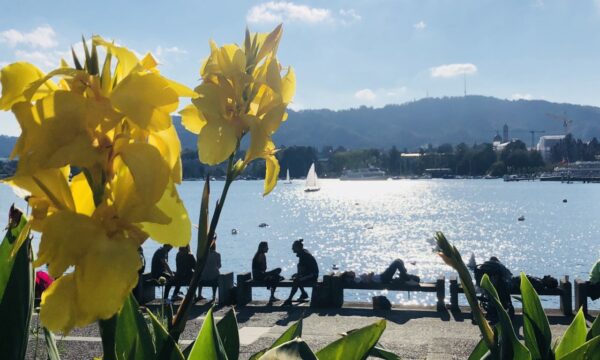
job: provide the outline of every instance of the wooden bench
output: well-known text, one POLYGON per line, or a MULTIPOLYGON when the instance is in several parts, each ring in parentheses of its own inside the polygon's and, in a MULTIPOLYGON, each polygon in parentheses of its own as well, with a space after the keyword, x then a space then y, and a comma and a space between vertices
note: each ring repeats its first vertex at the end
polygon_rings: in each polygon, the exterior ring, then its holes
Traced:
MULTIPOLYGON (((151 273, 143 273, 139 280, 138 284, 134 290, 134 295, 140 304, 144 304, 156 299, 156 287, 160 287, 156 279, 152 278, 151 273)), ((233 279, 233 272, 220 274, 217 282, 218 290, 218 305, 222 306, 233 304, 235 299, 233 279)), ((201 286, 211 287, 214 284, 201 282, 201 286)), ((188 285, 179 285, 182 287, 188 287, 188 285)))
POLYGON ((423 282, 416 284, 410 284, 393 282, 389 283, 359 283, 343 281, 340 275, 334 275, 331 279, 327 279, 332 283, 329 286, 331 293, 330 292, 331 301, 335 307, 341 307, 343 304, 343 292, 345 289, 352 290, 377 290, 400 291, 417 292, 436 293, 437 297, 437 309, 440 311, 445 309, 445 277, 441 276, 434 282, 423 282))
POLYGON ((594 286, 588 281, 580 279, 575 279, 575 305, 577 309, 582 308, 583 313, 586 315, 588 314, 588 297, 590 297, 590 286, 594 286))
MULTIPOLYGON (((538 295, 543 296, 560 296, 560 310, 565 315, 572 315, 572 284, 564 277, 562 277, 557 288, 548 288, 538 292, 538 295)), ((462 285, 458 283, 456 276, 453 276, 450 280, 450 304, 451 310, 455 311, 459 310, 458 299, 458 293, 465 293, 462 285)), ((520 295, 520 289, 511 289, 511 295, 520 295)))
MULTIPOLYGON (((252 288, 259 287, 266 288, 267 286, 266 282, 253 280, 250 272, 237 274, 236 304, 239 306, 243 306, 253 301, 252 294, 252 288)), ((304 285, 305 288, 312 288, 310 307, 327 307, 327 299, 328 291, 325 289, 323 281, 316 281, 313 283, 308 285, 304 285)), ((277 283, 277 288, 290 288, 294 285, 292 280, 283 280, 277 283)))

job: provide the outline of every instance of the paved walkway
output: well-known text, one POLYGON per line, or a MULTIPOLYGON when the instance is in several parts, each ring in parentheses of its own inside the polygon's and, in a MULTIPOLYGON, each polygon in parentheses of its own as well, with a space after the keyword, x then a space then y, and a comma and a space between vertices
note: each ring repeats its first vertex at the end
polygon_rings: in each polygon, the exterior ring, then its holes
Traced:
MULTIPOLYGON (((240 331, 241 359, 246 359, 255 352, 270 345, 288 326, 304 316, 303 338, 314 351, 339 337, 339 333, 370 324, 380 318, 384 318, 388 321, 386 330, 381 340, 382 345, 397 354, 403 359, 466 359, 479 340, 478 327, 472 324, 470 317, 466 311, 454 314, 449 312, 440 313, 430 308, 416 308, 396 307, 390 312, 377 312, 372 310, 369 305, 353 303, 353 307, 341 309, 312 309, 307 306, 294 306, 290 308, 283 308, 279 306, 267 306, 263 303, 255 303, 236 310, 240 331)), ((67 337, 58 337, 58 344, 63 360, 74 359, 90 359, 101 356, 101 344, 97 327, 93 325, 82 329, 73 330, 67 337)), ((181 340, 182 345, 190 344, 200 329, 208 305, 196 305, 181 340)), ((549 314, 553 335, 557 337, 563 334, 572 319, 561 316, 552 310, 549 314)), ((35 334, 31 336, 27 359, 33 359, 37 343, 37 359, 45 359, 43 334, 36 340, 35 334)), ((222 308, 215 311, 215 316, 220 319, 229 308, 222 308)), ((37 322, 37 315, 31 322, 34 329, 37 322)), ((522 334, 519 316, 517 320, 522 334)))

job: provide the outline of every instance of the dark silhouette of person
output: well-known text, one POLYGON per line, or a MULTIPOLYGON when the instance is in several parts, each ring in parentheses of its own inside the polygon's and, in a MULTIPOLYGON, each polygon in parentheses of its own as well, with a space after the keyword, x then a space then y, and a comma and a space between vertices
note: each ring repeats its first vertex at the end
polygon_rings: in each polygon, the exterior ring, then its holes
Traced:
POLYGON ((263 281, 267 285, 267 289, 270 289, 271 293, 269 302, 280 301, 274 295, 277 285, 283 278, 280 276, 281 268, 277 268, 267 271, 267 265, 266 254, 269 250, 267 241, 264 241, 259 243, 258 249, 253 258, 252 263, 252 276, 255 281, 263 281))
POLYGON ((384 272, 380 274, 380 279, 382 283, 390 283, 394 276, 398 271, 401 280, 406 280, 407 276, 407 271, 405 267, 404 262, 400 259, 395 259, 388 267, 384 272))
MULTIPOLYGON (((476 283, 479 285, 484 274, 488 275, 491 282, 497 291, 500 302, 507 311, 510 316, 514 316, 514 307, 513 307, 510 294, 512 286, 512 274, 504 264, 496 257, 492 256, 489 260, 480 265, 477 266, 475 270, 476 283)), ((498 319, 498 315, 493 305, 489 303, 485 305, 489 317, 491 321, 495 321, 498 319)), ((489 298, 484 300, 489 301, 489 298)))
POLYGON ((319 271, 317 262, 312 254, 308 250, 304 249, 303 239, 295 240, 292 246, 292 250, 298 258, 297 273, 292 276, 293 283, 289 297, 283 304, 285 306, 291 305, 293 296, 300 288, 301 294, 297 301, 303 301, 308 299, 308 295, 304 289, 305 286, 314 284, 318 278, 319 271))
MULTIPOLYGON (((216 296, 216 292, 218 285, 218 279, 220 274, 221 262, 221 258, 220 254, 216 250, 216 233, 213 239, 214 239, 209 249, 206 260, 205 266, 202 272, 201 277, 201 284, 206 285, 212 287, 213 296, 212 299, 215 300, 216 296)), ((199 286, 198 295, 199 293, 199 299, 203 299, 202 294, 202 286, 199 286)))
POLYGON ((164 299, 168 299, 168 296, 173 283, 173 279, 174 275, 168 263, 168 252, 172 249, 172 245, 168 244, 164 244, 163 246, 156 250, 152 257, 151 270, 151 275, 153 279, 157 280, 161 277, 164 277, 166 281, 163 296, 164 299))
POLYGON ((189 285, 194 274, 194 269, 196 265, 196 260, 194 256, 191 252, 189 244, 184 247, 180 247, 176 256, 176 269, 174 277, 175 289, 173 295, 173 299, 181 299, 179 296, 179 291, 181 286, 187 286, 189 285))

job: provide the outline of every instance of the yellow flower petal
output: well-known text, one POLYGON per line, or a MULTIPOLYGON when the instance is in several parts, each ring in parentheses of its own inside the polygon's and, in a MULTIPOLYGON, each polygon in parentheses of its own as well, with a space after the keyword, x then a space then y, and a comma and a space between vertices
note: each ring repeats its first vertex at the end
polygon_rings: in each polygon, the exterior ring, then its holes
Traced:
POLYGON ((93 36, 92 42, 98 46, 102 46, 106 48, 108 53, 110 53, 118 59, 118 63, 115 71, 115 75, 118 79, 122 79, 126 77, 130 72, 140 65, 139 60, 135 54, 127 48, 118 46, 105 40, 99 36, 93 36))
POLYGON ((280 170, 280 167, 278 161, 274 155, 264 156, 266 163, 266 167, 264 187, 264 191, 263 196, 265 196, 273 190, 276 185, 280 170))
POLYGON ((171 113, 177 110, 179 100, 177 94, 163 77, 154 73, 145 73, 133 72, 120 82, 115 88, 110 96, 111 103, 137 125, 143 129, 154 131, 166 130, 171 124, 170 112, 171 113))
POLYGON ((191 223, 184 205, 177 192, 175 185, 171 182, 168 186, 167 189, 158 203, 157 207, 171 218, 171 222, 164 225, 153 223, 142 223, 142 230, 148 233, 152 239, 158 242, 166 244, 170 244, 176 247, 186 246, 189 242, 191 237, 191 223))
POLYGON ((289 67, 287 74, 283 77, 282 82, 282 88, 281 92, 282 100, 285 104, 289 104, 292 100, 295 94, 296 82, 295 72, 292 67, 289 67))
POLYGON ((132 143, 123 147, 119 154, 124 163, 128 168, 132 176, 136 193, 149 204, 154 204, 160 200, 165 190, 169 180, 170 173, 170 169, 158 150, 153 146, 149 144, 139 143, 132 143))
POLYGON ((35 262, 35 266, 40 266, 47 263, 49 272, 54 278, 60 276, 66 271, 68 267, 79 264, 94 243, 101 241, 105 241, 106 235, 103 228, 90 217, 85 215, 75 213, 71 211, 66 210, 59 211, 47 217, 44 223, 44 229, 41 239, 38 254, 38 258, 35 262))
POLYGON ((59 332, 68 333, 73 327, 77 326, 78 321, 77 317, 78 311, 77 307, 78 301, 78 294, 74 274, 70 273, 63 276, 55 280, 42 294, 40 314, 40 320, 43 325, 52 331, 59 332))
POLYGON ((165 130, 158 132, 150 132, 148 139, 148 143, 158 149, 163 158, 171 169, 173 169, 180 158, 181 146, 179 138, 175 128, 175 126, 171 126, 165 130))
POLYGON ((228 121, 222 121, 220 122, 209 122, 203 127, 198 139, 198 151, 200 161, 208 165, 215 165, 224 161, 235 151, 238 140, 235 129, 228 121))
MULTIPOLYGON (((44 77, 44 73, 32 64, 24 62, 17 62, 3 67, 0 71, 0 80, 2 87, 2 95, 0 98, 0 110, 7 110, 11 108, 13 104, 25 100, 23 93, 29 84, 44 77)), ((36 100, 45 96, 58 88, 52 81, 46 81, 43 85, 39 87, 32 100, 36 100)))
POLYGON ((93 194, 88 182, 84 174, 80 173, 73 177, 70 186, 73 197, 75 204, 75 208, 77 212, 84 215, 91 216, 95 209, 93 194))
POLYGON ((201 130, 206 124, 206 120, 202 114, 192 103, 184 108, 179 112, 182 118, 182 125, 189 131, 195 134, 199 134, 201 130))

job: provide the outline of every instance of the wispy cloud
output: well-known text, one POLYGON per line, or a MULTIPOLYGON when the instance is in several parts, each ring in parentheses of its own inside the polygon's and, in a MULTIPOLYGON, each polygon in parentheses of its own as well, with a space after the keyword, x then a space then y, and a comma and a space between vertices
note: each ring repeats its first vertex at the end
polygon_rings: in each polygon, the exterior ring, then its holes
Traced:
POLYGON ((332 15, 330 9, 319 8, 315 8, 304 5, 300 5, 290 2, 276 2, 272 1, 253 6, 249 11, 246 18, 249 23, 266 23, 289 22, 319 23, 332 20, 332 15))
POLYGON ((457 76, 465 74, 468 75, 473 74, 477 72, 477 68, 473 63, 469 63, 457 64, 448 64, 430 68, 431 77, 437 77, 448 78, 457 76))
POLYGON ((361 21, 362 19, 361 15, 356 12, 356 10, 352 9, 341 9, 340 11, 339 9, 340 21, 341 23, 346 25, 361 21))
POLYGON ((419 30, 424 30, 426 28, 427 24, 422 20, 413 25, 414 29, 419 30))
POLYGON ((59 51, 44 51, 36 50, 32 51, 18 50, 15 53, 15 58, 26 61, 30 62, 46 70, 52 69, 58 67, 61 58, 70 59, 70 52, 68 51, 63 52, 59 51))
POLYGON ((26 45, 33 48, 42 48, 46 49, 58 46, 56 38, 56 34, 52 27, 45 25, 45 26, 38 27, 29 32, 23 32, 13 29, 11 29, 0 32, 0 43, 7 43, 10 47, 15 47, 19 45, 26 45))
POLYGON ((515 93, 511 95, 509 99, 512 100, 530 100, 533 98, 531 94, 527 93, 515 93))
POLYGON ((178 48, 177 46, 170 47, 166 47, 158 46, 155 51, 156 56, 161 56, 164 54, 185 54, 189 53, 186 50, 178 48))
POLYGON ((376 94, 370 89, 366 88, 358 91, 354 94, 354 97, 359 100, 364 101, 373 101, 377 98, 376 94))

